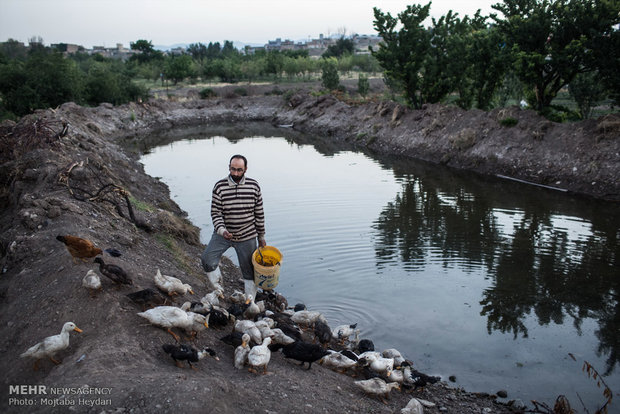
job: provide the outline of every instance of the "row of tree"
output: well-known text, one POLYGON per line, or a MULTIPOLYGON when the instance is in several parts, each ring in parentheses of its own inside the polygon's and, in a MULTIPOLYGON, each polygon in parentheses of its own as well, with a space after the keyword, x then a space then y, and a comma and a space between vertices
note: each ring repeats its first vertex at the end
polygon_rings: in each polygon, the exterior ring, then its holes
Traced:
MULTIPOLYGON (((503 15, 461 17, 451 11, 426 27, 431 4, 409 6, 395 17, 374 8, 374 27, 384 41, 369 55, 354 55, 352 40, 344 37, 328 48, 321 60, 311 59, 306 51, 241 53, 230 41, 190 45, 182 55, 165 55, 146 40, 133 41, 130 46, 136 53, 126 62, 79 53, 65 57, 58 51, 42 46, 42 39, 26 48, 11 40, 0 45, 0 116, 22 116, 37 108, 52 107, 67 101, 93 105, 103 102, 118 104, 145 97, 149 92, 134 81, 144 79, 178 82, 184 80, 218 80, 227 82, 292 79, 309 79, 322 72, 323 85, 330 90, 339 87, 338 73, 353 71, 372 73, 383 72, 384 78, 395 94, 402 94, 410 107, 419 108, 425 103, 454 102, 464 108, 476 107, 486 109, 504 105, 509 98, 521 100, 524 96, 530 105, 542 112, 548 111, 559 91, 567 85, 584 118, 588 116, 593 105, 605 96, 620 102, 620 31, 620 0, 505 0, 492 7, 503 15)), ((367 76, 361 76, 360 91, 367 88, 367 76)))
POLYGON ((505 0, 492 6, 498 12, 485 17, 478 12, 472 17, 461 18, 452 11, 438 19, 433 19, 430 27, 423 26, 429 17, 431 3, 409 6, 395 17, 374 7, 374 26, 383 43, 373 54, 385 70, 385 76, 392 85, 403 92, 409 104, 416 109, 424 104, 440 102, 450 95, 455 95, 457 104, 468 109, 472 104, 482 109, 490 109, 497 90, 503 86, 505 81, 516 77, 523 86, 526 99, 531 106, 542 112, 548 109, 561 89, 572 84, 571 91, 584 116, 589 112, 588 104, 607 94, 618 103, 620 99, 620 33, 617 28, 620 21, 620 0, 505 0))

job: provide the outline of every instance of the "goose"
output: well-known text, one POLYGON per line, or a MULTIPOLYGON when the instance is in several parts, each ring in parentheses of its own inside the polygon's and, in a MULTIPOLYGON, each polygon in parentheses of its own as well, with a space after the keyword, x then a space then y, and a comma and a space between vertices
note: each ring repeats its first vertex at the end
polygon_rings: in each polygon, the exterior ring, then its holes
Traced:
POLYGON ((98 275, 90 268, 82 280, 82 286, 89 290, 90 297, 94 297, 95 291, 100 290, 102 286, 101 281, 98 275))
POLYGON ((192 294, 194 294, 192 287, 188 284, 183 283, 180 279, 172 276, 162 275, 159 268, 157 268, 157 271, 154 277, 154 281, 156 286, 161 290, 169 295, 174 295, 179 294, 183 295, 189 291, 192 294))
POLYGON ((249 371, 252 372, 257 373, 258 368, 263 367, 263 374, 267 374, 267 366, 270 360, 271 352, 268 346, 271 344, 271 338, 268 337, 263 340, 262 344, 252 347, 248 355, 248 365, 250 366, 249 371))
POLYGON ((66 322, 63 326, 60 334, 47 337, 40 342, 31 347, 19 356, 22 358, 29 357, 35 359, 33 368, 37 371, 39 360, 45 357, 49 357, 49 359, 57 365, 62 363, 54 358, 54 355, 58 352, 68 348, 69 344, 69 332, 74 331, 79 333, 83 332, 72 322, 66 322))
POLYGON ((175 327, 183 329, 188 332, 192 333, 208 328, 208 317, 192 312, 187 312, 179 308, 172 306, 159 306, 137 314, 146 319, 152 324, 164 328, 179 342, 180 337, 170 330, 175 327))
POLYGON ((400 389, 399 384, 395 382, 387 383, 381 378, 373 378, 366 380, 354 381, 354 384, 359 388, 365 393, 374 396, 379 397, 383 403, 387 404, 386 398, 387 400, 389 398, 389 394, 392 389, 400 389))
POLYGON ((234 367, 238 369, 242 369, 246 365, 248 361, 248 355, 250 351, 249 343, 250 341, 250 336, 247 334, 242 334, 242 341, 241 345, 237 346, 235 350, 234 355, 233 363, 234 367))

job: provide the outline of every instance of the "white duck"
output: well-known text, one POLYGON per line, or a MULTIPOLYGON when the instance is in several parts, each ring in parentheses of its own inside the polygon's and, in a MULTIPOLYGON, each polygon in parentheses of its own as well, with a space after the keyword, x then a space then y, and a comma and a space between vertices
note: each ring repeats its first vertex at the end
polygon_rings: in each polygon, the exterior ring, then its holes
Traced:
POLYGON ((271 352, 268 346, 272 342, 270 337, 264 339, 262 344, 252 347, 248 355, 248 363, 250 366, 249 370, 256 373, 259 367, 263 367, 263 374, 267 374, 267 366, 270 360, 271 352))
POLYGON ((218 306, 220 305, 219 300, 220 299, 224 299, 223 290, 218 288, 207 294, 200 300, 204 305, 218 306))
POLYGON ((236 320, 234 329, 235 331, 248 334, 253 342, 257 344, 261 344, 263 340, 262 335, 260 331, 254 322, 250 320, 236 320))
POLYGON ((152 324, 165 328, 178 342, 180 339, 178 335, 171 331, 171 328, 175 327, 183 329, 190 333, 200 331, 208 328, 208 317, 192 312, 187 312, 177 307, 171 306, 159 306, 137 314, 146 319, 152 324))
POLYGON ((319 360, 319 363, 329 368, 335 369, 336 371, 343 372, 349 369, 353 368, 357 365, 357 361, 354 360, 342 354, 342 353, 330 350, 330 353, 319 360))
POLYGON ((383 401, 381 402, 387 403, 385 399, 389 398, 389 394, 392 389, 400 389, 399 383, 394 382, 390 383, 386 383, 383 379, 379 378, 370 378, 372 379, 358 381, 354 381, 354 384, 361 389, 367 394, 379 397, 383 401))
POLYGON ((248 305, 245 311, 244 312, 244 316, 248 319, 252 319, 257 315, 260 313, 260 307, 255 302, 253 295, 249 294, 247 297, 245 304, 248 305))
POLYGON ((295 342, 295 339, 294 339, 287 335, 279 328, 273 328, 271 329, 272 333, 272 342, 275 343, 286 345, 295 342))
POLYGON ((262 338, 271 337, 273 337, 274 334, 272 328, 274 326, 274 322, 272 319, 268 318, 264 318, 260 320, 255 322, 255 325, 259 330, 261 334, 262 338))
POLYGON ((155 285, 160 289, 170 295, 174 295, 179 294, 183 295, 189 291, 192 294, 194 294, 192 287, 188 284, 183 283, 180 279, 172 276, 162 275, 158 267, 154 279, 155 285))
POLYGON ((82 280, 82 286, 88 289, 91 297, 93 297, 95 291, 100 290, 102 286, 100 278, 96 272, 90 269, 87 273, 82 280))
POLYGON ((22 358, 29 357, 35 359, 34 365, 34 369, 37 370, 39 360, 45 357, 49 357, 51 361, 58 365, 61 362, 54 359, 54 354, 69 347, 69 334, 71 331, 82 332, 73 322, 66 322, 59 334, 47 337, 42 341, 31 347, 19 356, 22 358))
POLYGON ((231 302, 240 304, 245 302, 246 298, 245 293, 242 292, 238 290, 234 290, 232 294, 231 294, 229 298, 231 302))
POLYGON ((332 337, 337 340, 342 344, 349 340, 350 336, 356 333, 357 322, 356 324, 344 325, 340 325, 332 330, 332 337))
POLYGON ((394 367, 396 368, 401 366, 405 361, 405 359, 397 349, 392 348, 388 349, 387 349, 382 352, 382 356, 386 358, 390 358, 394 359, 394 367))
POLYGON ((370 357, 366 357, 362 358, 361 355, 358 361, 358 365, 363 366, 368 366, 374 371, 380 374, 385 375, 389 377, 393 370, 394 361, 392 358, 376 357, 377 358, 370 357))
POLYGON ((249 343, 250 341, 250 336, 247 334, 242 334, 242 344, 238 346, 235 350, 234 355, 234 367, 238 369, 242 369, 248 361, 248 355, 250 351, 249 343))
POLYGON ((295 323, 308 326, 313 324, 318 319, 327 324, 327 320, 320 312, 316 311, 301 310, 301 311, 294 312, 291 318, 295 323))

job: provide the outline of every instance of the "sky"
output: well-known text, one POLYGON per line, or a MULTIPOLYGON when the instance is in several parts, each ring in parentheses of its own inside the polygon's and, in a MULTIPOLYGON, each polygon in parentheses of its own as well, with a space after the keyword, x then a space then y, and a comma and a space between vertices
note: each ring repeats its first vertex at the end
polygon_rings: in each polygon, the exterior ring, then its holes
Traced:
MULTIPOLYGON (((227 40, 246 44, 261 45, 277 38, 302 41, 335 34, 376 34, 373 25, 373 6, 395 16, 411 4, 424 4, 428 1, 374 0, 95 0, 0 0, 0 41, 12 39, 27 43, 32 37, 41 37, 45 45, 56 43, 68 43, 81 45, 89 49, 94 46, 115 47, 118 42, 129 48, 129 43, 141 39, 150 40, 153 45, 170 46, 177 44, 220 42, 227 40)), ((438 18, 451 9, 462 17, 466 15, 472 16, 479 8, 484 16, 494 11, 490 7, 501 0, 471 0, 467 1, 433 0, 431 7, 431 16, 438 18)))

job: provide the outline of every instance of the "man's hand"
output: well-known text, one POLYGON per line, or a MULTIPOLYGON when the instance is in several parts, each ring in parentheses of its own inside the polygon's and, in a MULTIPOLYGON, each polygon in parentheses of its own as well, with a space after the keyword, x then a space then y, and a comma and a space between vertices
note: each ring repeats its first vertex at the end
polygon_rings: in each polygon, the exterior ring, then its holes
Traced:
POLYGON ((266 246, 267 244, 265 240, 260 240, 258 241, 259 247, 261 247, 262 248, 266 246))
POLYGON ((226 230, 224 230, 223 237, 229 240, 231 240, 233 237, 233 235, 229 232, 226 230))

